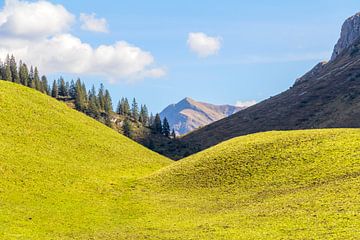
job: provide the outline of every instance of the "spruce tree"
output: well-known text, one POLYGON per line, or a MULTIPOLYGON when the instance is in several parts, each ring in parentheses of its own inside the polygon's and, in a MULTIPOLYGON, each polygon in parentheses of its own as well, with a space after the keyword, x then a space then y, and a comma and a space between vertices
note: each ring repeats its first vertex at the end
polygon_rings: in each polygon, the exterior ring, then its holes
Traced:
POLYGON ((117 114, 122 115, 122 102, 121 101, 123 100, 119 100, 116 108, 116 112, 117 114))
POLYGON ((166 117, 163 119, 163 125, 162 132, 166 137, 170 137, 170 126, 166 117))
POLYGON ((43 91, 42 86, 40 79, 39 74, 37 67, 35 67, 34 74, 34 79, 35 89, 42 92, 43 91))
POLYGON ((47 79, 45 75, 44 74, 41 78, 41 82, 43 94, 44 93, 49 95, 50 94, 50 90, 49 88, 47 79))
POLYGON ((129 119, 127 118, 126 117, 123 123, 123 131, 124 135, 130 138, 131 138, 132 134, 132 127, 129 119))
POLYGON ((97 118, 99 116, 99 112, 98 108, 96 92, 95 86, 93 84, 91 91, 89 93, 89 105, 88 110, 92 116, 93 117, 97 118))
POLYGON ((66 97, 67 95, 67 93, 65 81, 63 78, 64 77, 60 77, 58 80, 59 92, 59 96, 66 97))
POLYGON ((131 114, 132 118, 136 121, 138 121, 139 117, 139 110, 137 102, 135 98, 133 98, 131 110, 131 114))
POLYGON ((172 139, 176 139, 176 134, 174 128, 172 130, 171 137, 172 139))
POLYGON ((29 77, 28 86, 31 88, 35 88, 34 73, 33 66, 30 67, 29 77))
POLYGON ((113 111, 112 102, 110 94, 108 90, 105 91, 104 102, 104 111, 108 114, 109 114, 113 111))
POLYGON ((8 81, 12 81, 12 77, 11 70, 9 65, 6 65, 5 68, 5 73, 4 80, 8 81))
POLYGON ((19 73, 20 83, 25 86, 29 86, 29 72, 26 64, 22 63, 21 63, 19 67, 20 67, 19 73))
POLYGON ((129 102, 127 98, 124 99, 123 108, 123 115, 128 116, 132 115, 131 114, 130 111, 130 107, 129 102))
POLYGON ((139 120, 144 126, 148 126, 149 124, 149 119, 148 110, 146 105, 141 105, 140 115, 139 120))
POLYGON ((51 96, 54 98, 58 98, 58 86, 56 80, 54 80, 53 83, 52 87, 52 91, 51 96))
POLYGON ((157 113, 154 119, 154 122, 152 128, 155 133, 157 133, 161 134, 163 130, 162 123, 161 119, 159 114, 157 113))
POLYGON ((19 74, 17 67, 17 64, 14 56, 12 55, 10 59, 10 69, 12 77, 12 81, 16 83, 20 83, 19 74))
POLYGON ((75 99, 76 95, 76 89, 74 80, 71 80, 70 86, 69 89, 69 94, 70 98, 75 99))
POLYGON ((84 111, 86 109, 85 94, 84 89, 80 80, 79 78, 76 83, 76 86, 75 91, 76 89, 75 105, 76 109, 80 111, 84 111))
POLYGON ((104 85, 102 84, 100 84, 100 86, 98 94, 99 110, 103 112, 105 107, 105 94, 104 85))

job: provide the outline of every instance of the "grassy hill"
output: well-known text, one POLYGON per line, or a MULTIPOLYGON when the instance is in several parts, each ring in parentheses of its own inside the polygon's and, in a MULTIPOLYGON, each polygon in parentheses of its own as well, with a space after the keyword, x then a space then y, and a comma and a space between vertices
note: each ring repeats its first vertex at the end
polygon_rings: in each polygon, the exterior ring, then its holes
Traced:
POLYGON ((150 151, 90 118, 69 108, 64 104, 33 90, 7 82, 0 82, 0 239, 357 239, 360 235, 360 149, 360 130, 317 130, 261 133, 233 139, 175 163, 150 151))
POLYGON ((0 81, 0 210, 0 239, 32 239, 71 238, 92 232, 110 230, 128 218, 136 217, 136 211, 131 210, 133 202, 125 191, 134 179, 144 176, 172 162, 171 161, 141 146, 83 114, 69 108, 64 104, 34 90, 16 84, 0 81))
POLYGON ((163 189, 163 198, 167 198, 172 212, 177 211, 179 215, 172 215, 173 220, 186 229, 183 234, 188 238, 194 237, 192 230, 208 239, 355 239, 360 237, 360 135, 360 130, 308 130, 306 131, 272 132, 256 134, 233 139, 168 166, 154 174, 147 180, 163 189), (177 207, 180 200, 182 208, 177 207))

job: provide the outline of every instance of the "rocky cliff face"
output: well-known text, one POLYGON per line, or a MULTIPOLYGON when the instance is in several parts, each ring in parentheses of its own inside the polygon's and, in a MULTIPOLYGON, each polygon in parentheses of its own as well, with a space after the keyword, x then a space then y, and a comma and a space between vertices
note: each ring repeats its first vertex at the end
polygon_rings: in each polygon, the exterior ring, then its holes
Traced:
POLYGON ((341 30, 341 34, 340 38, 335 46, 331 59, 332 62, 342 51, 343 51, 355 42, 360 36, 360 13, 358 13, 353 16, 347 19, 343 25, 341 30))
POLYGON ((244 108, 241 108, 229 105, 213 105, 208 103, 198 102, 190 98, 186 98, 176 104, 171 104, 160 113, 162 119, 166 117, 168 120, 171 128, 173 128, 178 135, 182 135, 199 128, 221 119, 229 116, 244 108))
MULTIPOLYGON (((334 48, 330 61, 331 62, 335 60, 341 53, 349 47, 353 45, 360 37, 360 13, 358 13, 353 16, 347 19, 344 23, 342 27, 340 37, 334 48)), ((300 83, 303 82, 313 79, 324 69, 328 62, 327 61, 323 61, 318 64, 312 69, 303 76, 297 79, 295 83, 295 85, 300 83)))

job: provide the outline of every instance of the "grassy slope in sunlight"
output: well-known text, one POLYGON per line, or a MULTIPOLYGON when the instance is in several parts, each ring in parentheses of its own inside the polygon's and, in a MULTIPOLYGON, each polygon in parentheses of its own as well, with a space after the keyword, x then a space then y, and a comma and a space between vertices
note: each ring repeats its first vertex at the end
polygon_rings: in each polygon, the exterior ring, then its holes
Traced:
POLYGON ((101 124, 34 90, 10 83, 0 82, 0 239, 355 239, 360 237, 360 130, 350 129, 316 130, 260 133, 233 139, 175 163, 142 147, 101 124))

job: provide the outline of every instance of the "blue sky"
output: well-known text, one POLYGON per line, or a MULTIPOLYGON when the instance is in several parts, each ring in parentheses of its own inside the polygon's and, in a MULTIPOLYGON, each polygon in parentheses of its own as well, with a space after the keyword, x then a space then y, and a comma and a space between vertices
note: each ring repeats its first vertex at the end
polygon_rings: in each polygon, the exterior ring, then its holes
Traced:
POLYGON ((147 103, 151 111, 156 112, 160 111, 170 103, 174 103, 188 96, 198 100, 218 104, 234 104, 238 101, 256 100, 260 101, 289 88, 294 81, 318 62, 329 58, 334 45, 339 37, 341 25, 346 18, 360 11, 360 1, 356 0, 274 1, 243 1, 187 0, 175 1, 155 0, 87 1, 83 0, 71 1, 49 1, 61 5, 76 18, 71 26, 69 33, 96 48, 100 45, 111 45, 118 41, 124 41, 150 53, 154 59, 154 66, 166 70, 166 76, 152 78, 148 77, 134 81, 121 80, 111 84, 106 76, 92 74, 76 73, 66 70, 48 74, 52 78, 61 74, 68 79, 80 76, 88 85, 104 83, 111 92, 114 102, 121 96, 136 97, 140 103, 147 103), (188 35, 192 32, 201 32, 209 36, 221 38, 221 47, 216 54, 202 58, 190 50, 187 44, 188 35), (78 19, 79 13, 94 14, 99 18, 106 18, 108 33, 91 32, 81 29, 81 23, 78 19))

